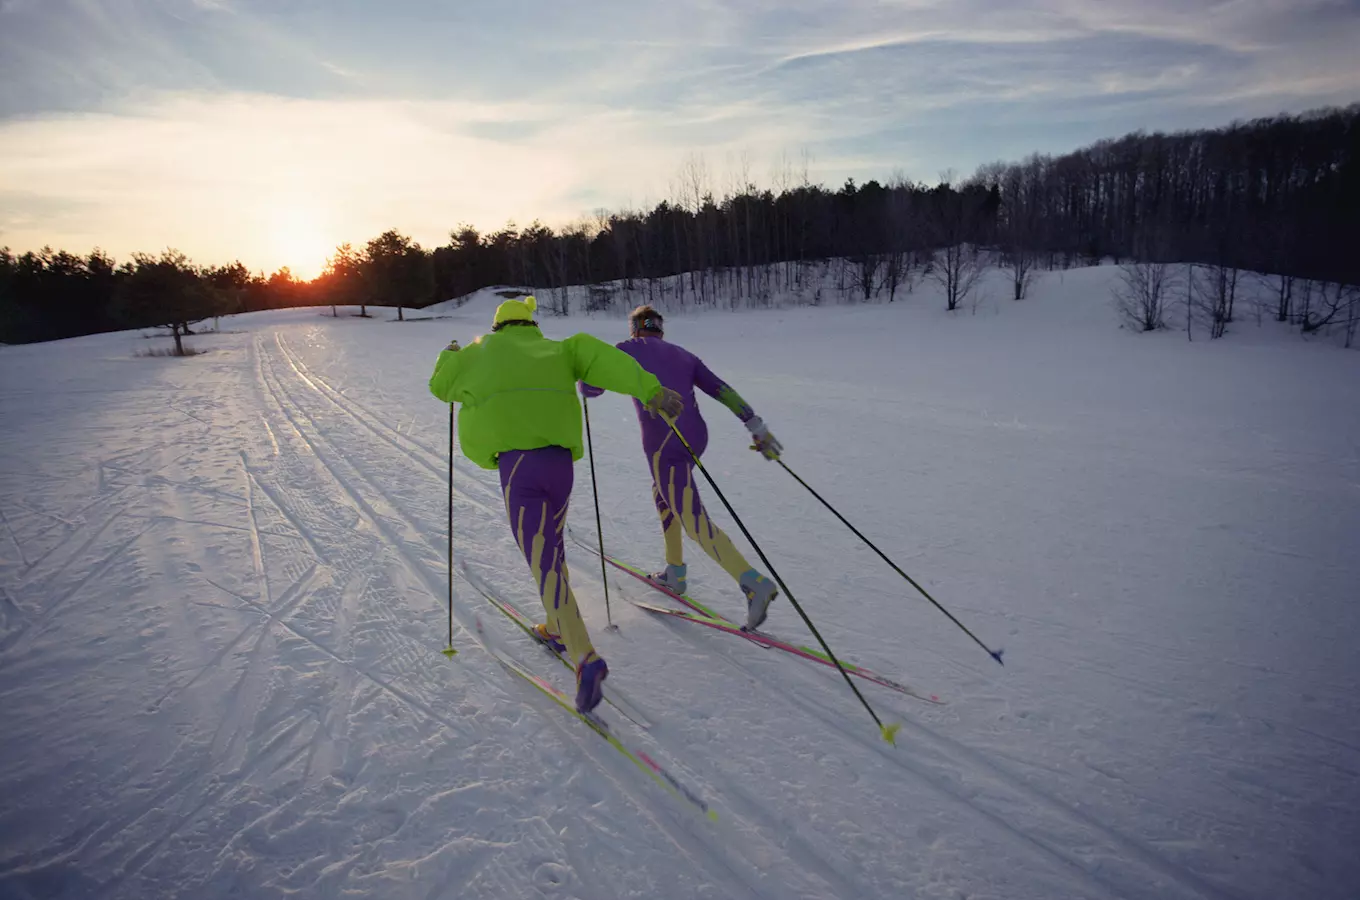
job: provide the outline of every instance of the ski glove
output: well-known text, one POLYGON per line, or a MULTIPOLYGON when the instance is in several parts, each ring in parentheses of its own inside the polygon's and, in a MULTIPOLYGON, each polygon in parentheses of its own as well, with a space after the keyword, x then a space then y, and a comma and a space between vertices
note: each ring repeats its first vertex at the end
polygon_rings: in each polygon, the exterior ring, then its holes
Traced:
POLYGON ((461 349, 457 341, 452 339, 444 349, 447 351, 451 351, 456 352, 461 349))
POLYGON ((579 382, 579 389, 582 396, 586 398, 597 398, 605 393, 604 389, 587 384, 584 382, 579 382))
POLYGON ((759 416, 752 416, 745 424, 753 439, 752 449, 761 453, 767 460, 778 460, 782 452, 782 445, 769 431, 759 416))
POLYGON ((684 408, 683 400, 680 394, 663 386, 646 402, 646 407, 652 415, 660 414, 669 419, 673 420, 679 417, 684 408))

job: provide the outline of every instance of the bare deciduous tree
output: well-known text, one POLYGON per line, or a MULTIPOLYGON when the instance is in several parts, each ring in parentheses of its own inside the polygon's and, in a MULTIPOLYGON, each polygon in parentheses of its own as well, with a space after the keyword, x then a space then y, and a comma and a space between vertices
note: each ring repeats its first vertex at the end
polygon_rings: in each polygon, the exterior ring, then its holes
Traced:
POLYGON ((1117 309, 1130 326, 1141 332, 1157 330, 1165 327, 1165 316, 1179 278, 1173 265, 1165 263, 1128 263, 1121 266, 1119 282, 1113 293, 1117 309))
POLYGON ((1353 345, 1354 339, 1360 324, 1360 286, 1350 285, 1345 287, 1346 295, 1345 348, 1350 349, 1353 345))
POLYGON ((981 183, 968 184, 956 191, 951 184, 952 171, 941 174, 941 182, 929 194, 934 245, 938 248, 929 273, 944 289, 948 311, 953 311, 968 297, 988 264, 988 259, 975 242, 982 234, 992 231, 1000 199, 994 185, 991 189, 981 183))
POLYGON ((882 287, 887 288, 889 295, 889 302, 894 302, 899 288, 904 288, 909 292, 914 286, 915 268, 914 270, 915 254, 909 250, 899 249, 893 249, 883 256, 883 268, 882 287))
POLYGON ((948 311, 954 311, 972 293, 987 267, 987 256, 974 245, 961 243, 946 247, 935 255, 929 274, 944 290, 948 311))
POLYGON ((1001 268, 1008 271, 1013 288, 1013 299, 1019 301, 1025 298, 1036 274, 1037 256, 1034 252, 1018 244, 1013 244, 1001 254, 1001 268))
POLYGON ((917 195, 917 188, 902 172, 895 172, 889 183, 885 221, 887 233, 885 243, 886 251, 883 255, 883 286, 889 290, 889 303, 895 300, 899 288, 904 287, 909 291, 913 289, 918 247, 921 243, 922 231, 914 199, 917 195))
POLYGON ((1340 282, 1330 283, 1323 282, 1317 289, 1319 303, 1315 310, 1310 308, 1306 312, 1301 328, 1304 333, 1329 332, 1336 325, 1342 326, 1347 339, 1346 346, 1350 347, 1355 328, 1354 318, 1357 314, 1355 307, 1360 300, 1357 296, 1357 287, 1340 282))
POLYGON ((1277 299, 1275 317, 1278 322, 1286 322, 1289 318, 1295 280, 1292 275, 1277 275, 1278 285, 1276 295, 1277 299))
POLYGON ((843 262, 849 290, 867 302, 879 291, 879 276, 882 260, 877 254, 867 253, 859 253, 851 256, 843 262))
POLYGON ((1209 321, 1211 338, 1216 339, 1224 336, 1228 324, 1232 321, 1240 273, 1235 267, 1215 264, 1201 267, 1202 275, 1192 275, 1193 300, 1199 312, 1209 321))

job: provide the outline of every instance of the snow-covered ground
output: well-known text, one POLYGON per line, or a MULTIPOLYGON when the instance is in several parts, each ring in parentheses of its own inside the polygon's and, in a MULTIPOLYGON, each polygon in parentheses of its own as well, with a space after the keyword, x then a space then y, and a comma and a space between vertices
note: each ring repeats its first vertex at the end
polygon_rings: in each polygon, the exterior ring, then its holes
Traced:
MULTIPOLYGON (((224 319, 223 333, 190 339, 208 353, 184 361, 135 355, 156 342, 128 333, 6 349, 0 359, 0 897, 377 897, 1349 898, 1360 889, 1360 602, 1360 356, 1249 321, 1218 343, 1119 331, 1108 300, 1111 268, 1047 275, 1025 303, 988 302, 950 317, 926 288, 893 305, 672 316, 669 336, 697 351, 750 401, 786 445, 786 461, 986 641, 1007 648, 1002 669, 887 568, 781 470, 748 452, 740 424, 704 398, 713 437, 705 462, 838 653, 943 697, 940 708, 863 684, 879 714, 904 726, 890 747, 835 673, 735 638, 637 611, 623 597, 660 598, 611 574, 613 633, 608 631, 597 561, 571 547, 573 581, 614 683, 655 722, 646 733, 613 716, 619 736, 677 772, 718 811, 717 824, 691 814, 591 732, 480 649, 476 624, 495 647, 566 689, 571 676, 455 579, 456 658, 445 660, 447 411, 425 389, 438 348, 485 331, 496 296, 488 293, 435 319, 401 324, 289 311, 224 319)), ((656 565, 661 548, 630 403, 612 395, 591 404, 606 542, 624 558, 656 565)), ((455 474, 454 553, 526 609, 532 587, 505 525, 494 475, 459 460, 455 474)), ((724 575, 690 547, 692 591, 735 615, 740 601, 724 575)), ((624 337, 618 318, 546 320, 545 331, 624 337)), ((578 465, 573 526, 594 534, 589 470, 578 465)), ((786 636, 806 633, 782 600, 769 625, 786 636)), ((716 519, 731 521, 705 486, 716 519)))

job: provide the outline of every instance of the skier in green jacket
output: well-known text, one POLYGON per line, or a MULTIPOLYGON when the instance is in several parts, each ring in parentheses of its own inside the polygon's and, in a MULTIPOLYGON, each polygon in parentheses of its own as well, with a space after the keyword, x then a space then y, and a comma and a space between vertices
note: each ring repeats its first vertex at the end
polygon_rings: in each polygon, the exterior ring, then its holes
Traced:
POLYGON ((562 538, 574 474, 573 462, 583 457, 582 412, 575 385, 580 381, 635 397, 651 412, 675 419, 684 409, 679 395, 665 387, 627 354, 589 334, 577 334, 560 342, 545 338, 534 321, 535 297, 505 300, 496 310, 491 334, 480 336, 464 349, 452 341, 439 356, 429 384, 432 394, 443 402, 462 404, 457 436, 467 458, 485 469, 498 469, 512 531, 538 586, 547 621, 535 627, 541 639, 573 660, 577 674, 576 708, 585 713, 599 704, 608 667, 594 649, 570 587, 562 538))

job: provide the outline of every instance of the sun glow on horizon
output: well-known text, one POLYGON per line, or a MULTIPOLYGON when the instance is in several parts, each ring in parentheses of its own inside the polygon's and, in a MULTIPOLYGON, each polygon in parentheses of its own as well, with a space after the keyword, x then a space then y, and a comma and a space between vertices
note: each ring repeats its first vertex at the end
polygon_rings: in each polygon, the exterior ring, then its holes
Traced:
POLYGON ((302 203, 274 208, 269 218, 268 245, 280 261, 278 267, 286 266, 297 280, 306 281, 312 280, 321 274, 336 245, 326 237, 315 212, 302 203))

